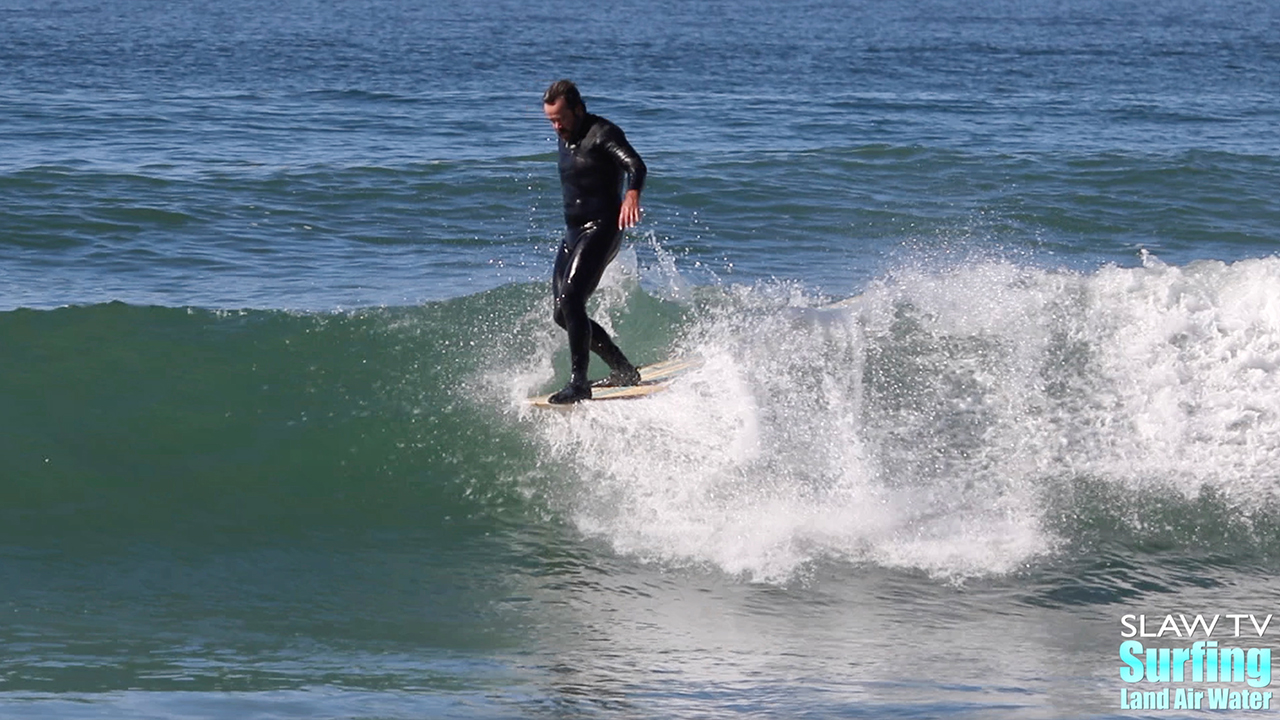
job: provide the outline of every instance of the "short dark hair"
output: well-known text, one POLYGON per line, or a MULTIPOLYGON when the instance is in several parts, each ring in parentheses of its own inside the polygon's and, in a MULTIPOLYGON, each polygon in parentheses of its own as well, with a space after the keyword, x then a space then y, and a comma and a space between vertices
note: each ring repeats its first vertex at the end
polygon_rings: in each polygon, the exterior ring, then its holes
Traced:
POLYGON ((563 79, 552 83, 543 96, 544 104, 550 105, 565 97, 571 109, 585 109, 585 104, 576 85, 571 80, 563 79))

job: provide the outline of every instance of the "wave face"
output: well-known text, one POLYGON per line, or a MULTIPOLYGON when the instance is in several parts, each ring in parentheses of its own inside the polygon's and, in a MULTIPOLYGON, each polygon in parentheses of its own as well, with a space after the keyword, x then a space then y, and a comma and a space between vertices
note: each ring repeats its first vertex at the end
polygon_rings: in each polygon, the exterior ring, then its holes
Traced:
POLYGON ((592 404, 555 414, 524 407, 523 397, 555 386, 568 362, 540 285, 518 285, 422 307, 341 313, 229 312, 109 305, 0 313, 5 343, 0 415, 1 533, 11 544, 78 543, 87 551, 105 538, 177 540, 194 532, 227 537, 295 536, 319 531, 432 528, 442 548, 464 536, 563 521, 622 555, 664 564, 705 566, 767 582, 788 582, 830 562, 921 571, 942 577, 1000 576, 1165 545, 1188 554, 1270 563, 1277 548, 1276 469, 1280 444, 1280 299, 1280 258, 1168 266, 1149 256, 1143 266, 1077 274, 985 260, 895 273, 837 306, 783 285, 685 288, 640 277, 630 250, 607 276, 594 311, 640 361, 697 353, 706 364, 649 401, 592 404))
POLYGON ((112 304, 45 311, 21 310, 0 314, 5 374, 0 383, 0 395, 14 400, 0 408, 1 534, 15 540, 82 535, 175 540, 190 533, 290 534, 324 529, 427 525, 477 508, 459 500, 481 473, 487 486, 506 473, 503 446, 517 442, 478 419, 478 408, 458 403, 452 389, 468 370, 467 337, 488 335, 489 314, 528 292, 512 286, 494 298, 479 296, 419 308, 327 314, 298 314, 274 311, 219 312, 112 304))

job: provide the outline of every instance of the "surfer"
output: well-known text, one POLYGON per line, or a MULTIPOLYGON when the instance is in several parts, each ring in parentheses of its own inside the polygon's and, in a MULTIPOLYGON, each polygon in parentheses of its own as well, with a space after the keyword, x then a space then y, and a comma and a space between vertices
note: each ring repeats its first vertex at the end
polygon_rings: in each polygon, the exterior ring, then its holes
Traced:
POLYGON ((622 130, 608 120, 589 113, 574 82, 559 79, 543 95, 544 113, 558 135, 558 167, 562 186, 566 234, 555 259, 552 284, 555 322, 567 331, 571 358, 571 376, 567 385, 548 399, 551 403, 566 404, 592 398, 587 374, 591 351, 596 353, 611 368, 611 374, 596 386, 634 385, 640 381, 640 374, 599 324, 587 316, 586 305, 605 269, 618 252, 623 230, 634 226, 640 218, 640 197, 646 174, 645 163, 627 141, 622 130), (623 177, 628 181, 623 192, 623 177))

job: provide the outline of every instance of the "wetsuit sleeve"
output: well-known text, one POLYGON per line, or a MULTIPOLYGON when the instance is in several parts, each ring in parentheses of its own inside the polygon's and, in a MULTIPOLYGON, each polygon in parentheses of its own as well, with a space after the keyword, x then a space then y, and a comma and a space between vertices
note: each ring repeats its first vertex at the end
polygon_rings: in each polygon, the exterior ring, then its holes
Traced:
POLYGON ((628 189, 642 192, 647 172, 647 168, 643 160, 627 141, 623 132, 615 126, 602 138, 601 146, 608 154, 624 171, 628 176, 628 189))

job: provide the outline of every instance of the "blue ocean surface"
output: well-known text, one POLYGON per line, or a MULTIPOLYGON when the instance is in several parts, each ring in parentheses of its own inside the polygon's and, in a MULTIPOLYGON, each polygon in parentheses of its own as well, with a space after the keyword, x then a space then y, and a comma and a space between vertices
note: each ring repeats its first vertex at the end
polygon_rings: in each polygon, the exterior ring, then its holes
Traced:
POLYGON ((1271 648, 1280 580, 1280 5, 1259 0, 1000 0, 542 3, 389 0, 190 3, 0 0, 0 707, 3 719, 682 717, 1116 718, 1221 716, 1206 707, 1132 708, 1121 691, 1264 691, 1239 678, 1182 682, 1121 679, 1125 619, 1147 618, 1147 647, 1271 648), (644 212, 589 308, 638 363, 696 354, 703 364, 655 397, 545 413, 523 401, 566 380, 564 333, 551 321, 548 275, 563 229, 553 133, 541 111, 540 92, 561 76, 578 81, 590 110, 618 123, 649 166, 644 212), (1156 633, 1167 617, 1221 616, 1213 634, 1156 633))

